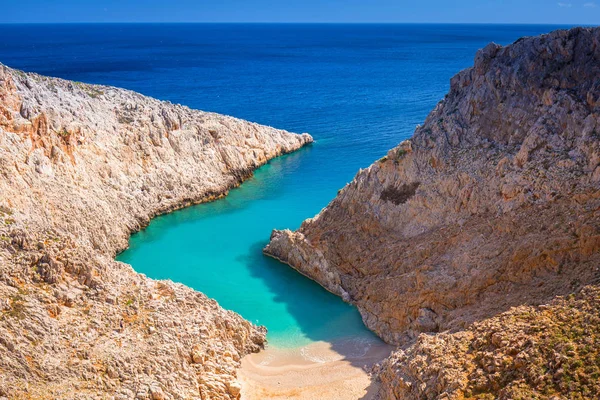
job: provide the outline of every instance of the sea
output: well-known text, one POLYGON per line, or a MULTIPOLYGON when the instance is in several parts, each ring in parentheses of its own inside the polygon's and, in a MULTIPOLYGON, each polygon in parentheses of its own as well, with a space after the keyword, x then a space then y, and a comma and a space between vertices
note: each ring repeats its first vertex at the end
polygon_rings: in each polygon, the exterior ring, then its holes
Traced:
POLYGON ((361 168, 365 168, 403 140, 408 138, 448 90, 451 76, 473 64, 475 52, 490 42, 506 45, 524 36, 530 36, 568 27, 537 25, 335 24, 0 24, 0 62, 10 67, 71 80, 122 87, 193 108, 225 114, 292 131, 310 133, 317 142, 294 153, 273 160, 225 198, 159 216, 144 230, 131 236, 129 249, 118 255, 117 260, 131 264, 135 270, 150 277, 181 282, 217 300, 220 305, 268 328, 269 346, 284 348, 298 348, 314 342, 347 342, 361 344, 379 341, 363 324, 358 310, 287 266, 262 254, 272 229, 298 228, 303 220, 316 215, 361 168))

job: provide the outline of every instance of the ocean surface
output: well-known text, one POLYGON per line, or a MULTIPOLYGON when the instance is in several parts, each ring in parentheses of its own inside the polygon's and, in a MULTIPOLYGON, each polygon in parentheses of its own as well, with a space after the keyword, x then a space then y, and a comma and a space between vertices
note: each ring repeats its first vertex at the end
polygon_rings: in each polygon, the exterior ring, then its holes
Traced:
POLYGON ((118 86, 199 109, 227 114, 296 132, 309 132, 317 140, 314 145, 270 162, 256 172, 255 176, 222 200, 196 206, 155 218, 147 229, 132 236, 129 249, 118 256, 118 260, 132 264, 135 270, 151 277, 182 282, 218 300, 220 304, 267 328, 270 344, 279 347, 299 347, 317 341, 354 341, 358 344, 377 340, 363 325, 357 310, 281 263, 261 255, 273 228, 298 228, 302 220, 318 213, 353 176, 407 137, 448 90, 450 77, 472 64, 475 51, 492 41, 507 45, 522 36, 538 35, 561 27, 536 25, 452 25, 170 24, 71 24, 67 25, 0 25, 0 61, 8 66, 72 80, 118 86))

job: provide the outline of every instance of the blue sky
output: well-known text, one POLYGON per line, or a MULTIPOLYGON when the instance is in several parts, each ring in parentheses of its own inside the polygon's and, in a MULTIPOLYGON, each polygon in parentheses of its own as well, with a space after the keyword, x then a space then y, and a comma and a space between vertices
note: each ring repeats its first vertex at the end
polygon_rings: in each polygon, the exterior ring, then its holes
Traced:
POLYGON ((600 24, 600 0, 405 0, 207 0, 33 0, 9 1, 3 3, 0 22, 18 23, 23 22, 401 22, 500 23, 584 24, 592 25, 600 24))

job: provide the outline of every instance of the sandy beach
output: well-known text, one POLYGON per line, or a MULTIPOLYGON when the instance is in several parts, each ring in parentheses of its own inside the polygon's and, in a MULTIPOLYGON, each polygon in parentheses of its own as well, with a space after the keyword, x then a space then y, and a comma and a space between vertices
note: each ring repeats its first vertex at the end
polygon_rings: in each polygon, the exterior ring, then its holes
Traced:
POLYGON ((300 348, 286 349, 270 347, 259 353, 246 356, 242 361, 242 366, 238 373, 238 377, 242 385, 242 399, 247 400, 270 399, 337 399, 372 399, 377 391, 376 383, 372 381, 368 371, 371 366, 380 361, 388 355, 392 347, 379 342, 362 340, 344 340, 335 343, 317 342, 300 348))

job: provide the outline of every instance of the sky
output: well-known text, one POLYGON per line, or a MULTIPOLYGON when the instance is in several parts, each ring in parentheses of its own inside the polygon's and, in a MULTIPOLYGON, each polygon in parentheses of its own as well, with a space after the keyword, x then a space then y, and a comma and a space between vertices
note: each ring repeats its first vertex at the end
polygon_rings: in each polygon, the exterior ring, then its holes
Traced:
POLYGON ((429 23, 516 23, 600 25, 600 0, 361 0, 95 0, 0 0, 2 4, 1 23, 111 22, 298 22, 429 23))

